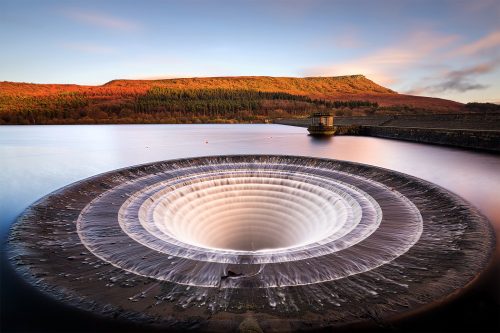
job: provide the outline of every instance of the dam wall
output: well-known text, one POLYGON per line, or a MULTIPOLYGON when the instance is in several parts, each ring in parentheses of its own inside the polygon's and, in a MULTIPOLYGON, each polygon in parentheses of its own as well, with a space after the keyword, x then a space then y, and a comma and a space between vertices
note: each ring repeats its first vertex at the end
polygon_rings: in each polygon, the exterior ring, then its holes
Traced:
MULTIPOLYGON (((359 135, 402 140, 423 143, 443 145, 500 153, 500 114, 484 114, 482 115, 449 115, 409 116, 340 117, 335 117, 334 123, 336 131, 335 135, 359 135)), ((292 126, 307 127, 309 123, 309 118, 283 119, 275 120, 275 123, 292 126)))
POLYGON ((372 126, 336 125, 337 135, 359 135, 376 137, 394 139, 423 143, 445 145, 463 148, 476 149, 490 151, 500 153, 500 131, 486 130, 473 130, 453 129, 431 128, 402 127, 372 126))

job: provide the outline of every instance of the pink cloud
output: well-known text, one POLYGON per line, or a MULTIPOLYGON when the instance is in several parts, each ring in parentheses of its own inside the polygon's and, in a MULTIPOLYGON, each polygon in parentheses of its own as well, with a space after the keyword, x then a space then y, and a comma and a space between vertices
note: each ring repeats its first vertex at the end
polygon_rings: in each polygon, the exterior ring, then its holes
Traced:
POLYGON ((137 30, 140 27, 137 22, 132 21, 119 18, 101 13, 97 12, 89 11, 84 11, 76 9, 72 9, 63 11, 64 15, 79 22, 90 25, 95 26, 101 27, 114 30, 129 31, 137 30))
POLYGON ((349 61, 306 69, 305 74, 313 76, 327 76, 342 75, 363 74, 375 81, 382 84, 392 84, 399 81, 399 76, 405 71, 415 66, 421 65, 425 61, 438 50, 448 47, 458 40, 458 36, 454 35, 440 35, 426 31, 416 31, 398 44, 379 49, 371 54, 355 59, 349 61))
POLYGON ((476 41, 469 44, 464 45, 456 50, 453 54, 460 55, 471 55, 476 54, 498 48, 500 47, 500 31, 495 31, 476 41))

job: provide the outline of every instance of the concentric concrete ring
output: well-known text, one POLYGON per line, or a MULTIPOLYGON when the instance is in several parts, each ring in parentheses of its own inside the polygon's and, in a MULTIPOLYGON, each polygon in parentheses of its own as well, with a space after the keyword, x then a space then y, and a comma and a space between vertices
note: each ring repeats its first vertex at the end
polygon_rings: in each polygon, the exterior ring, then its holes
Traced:
POLYGON ((370 318, 383 319, 440 299, 469 283, 488 262, 495 241, 489 224, 479 213, 460 198, 430 183, 392 171, 348 162, 292 156, 243 155, 206 157, 160 162, 123 169, 96 176, 68 186, 42 199, 27 210, 14 227, 10 238, 9 251, 13 265, 31 282, 44 291, 68 303, 100 313, 182 329, 196 318, 200 329, 220 330, 227 325, 234 327, 251 314, 262 327, 299 329, 342 325, 370 318), (229 323, 220 324, 216 316, 228 317, 229 323))

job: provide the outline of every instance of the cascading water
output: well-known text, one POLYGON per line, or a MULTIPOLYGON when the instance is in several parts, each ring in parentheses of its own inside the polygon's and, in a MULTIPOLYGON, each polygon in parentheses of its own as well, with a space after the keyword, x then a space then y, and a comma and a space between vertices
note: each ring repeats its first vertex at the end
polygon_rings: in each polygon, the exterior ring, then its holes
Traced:
POLYGON ((101 313, 180 328, 195 318, 204 329, 217 330, 228 325, 234 328, 250 314, 261 326, 294 328, 334 326, 358 321, 366 317, 381 319, 408 310, 407 304, 425 304, 445 296, 468 283, 488 262, 494 240, 488 222, 461 199, 432 184, 388 170, 340 161, 288 156, 245 156, 241 155, 198 158, 161 162, 111 172, 68 186, 38 202, 28 209, 15 226, 10 239, 11 260, 21 273, 40 288, 66 302, 101 313), (220 313, 231 314, 230 324, 215 320, 220 313), (313 317, 305 317, 304 312, 314 313, 313 317))

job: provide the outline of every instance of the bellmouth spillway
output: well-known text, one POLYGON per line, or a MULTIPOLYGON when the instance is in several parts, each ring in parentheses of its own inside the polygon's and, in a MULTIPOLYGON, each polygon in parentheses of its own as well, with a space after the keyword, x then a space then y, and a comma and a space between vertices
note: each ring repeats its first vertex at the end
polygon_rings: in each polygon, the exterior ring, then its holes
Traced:
POLYGON ((282 330, 316 329, 365 321, 382 321, 442 299, 471 282, 489 262, 495 240, 489 222, 461 198, 435 185, 413 177, 385 169, 343 161, 291 156, 237 155, 193 158, 152 163, 113 171, 72 184, 44 197, 26 210, 13 227, 8 246, 9 259, 19 273, 34 286, 63 302, 98 314, 177 329, 193 328, 210 331, 237 330, 242 328, 282 330))

